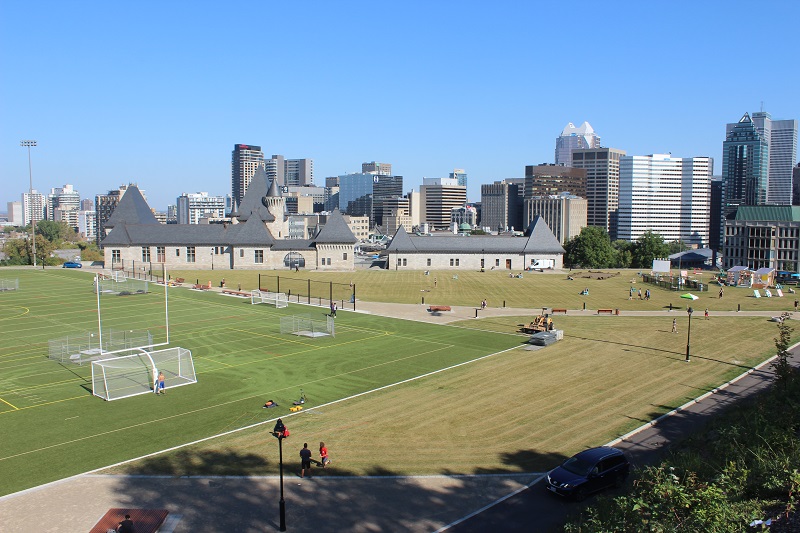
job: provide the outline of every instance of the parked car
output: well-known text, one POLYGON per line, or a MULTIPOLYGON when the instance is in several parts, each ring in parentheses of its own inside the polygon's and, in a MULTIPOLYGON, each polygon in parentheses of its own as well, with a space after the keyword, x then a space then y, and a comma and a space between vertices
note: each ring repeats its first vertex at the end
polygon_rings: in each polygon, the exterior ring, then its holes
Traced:
POLYGON ((62 266, 62 268, 82 268, 82 264, 78 262, 70 261, 66 261, 62 266))
POLYGON ((630 463, 622 451, 611 447, 602 446, 582 451, 567 460, 560 466, 548 473, 546 483, 546 489, 558 495, 573 498, 577 501, 582 501, 587 495, 612 486, 618 488, 622 486, 630 471, 630 463))

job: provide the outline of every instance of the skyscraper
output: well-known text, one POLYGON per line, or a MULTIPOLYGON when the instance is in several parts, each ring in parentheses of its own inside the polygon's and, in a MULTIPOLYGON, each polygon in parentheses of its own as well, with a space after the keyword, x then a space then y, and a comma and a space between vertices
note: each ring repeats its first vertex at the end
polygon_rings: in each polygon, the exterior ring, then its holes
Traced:
POLYGON ((728 217, 734 214, 739 205, 762 205, 767 203, 768 195, 769 146, 767 141, 750 118, 749 114, 745 113, 738 123, 727 125, 726 139, 723 143, 723 153, 722 174, 724 193, 724 216, 728 217))
POLYGON ((523 230, 523 204, 524 178, 510 178, 490 184, 481 184, 481 216, 480 225, 493 231, 510 229, 523 230))
POLYGON ((710 181, 713 170, 713 159, 708 157, 674 158, 667 154, 655 154, 646 156, 623 156, 620 161, 620 184, 617 238, 633 242, 649 230, 658 233, 667 241, 681 241, 698 245, 709 245, 709 226, 711 186, 710 181))
POLYGON ((619 166, 620 158, 626 155, 626 151, 610 148, 596 148, 594 149, 577 149, 572 152, 572 167, 585 169, 586 175, 587 225, 605 228, 612 239, 616 239, 616 218, 619 201, 619 166))
POLYGON ((252 178, 258 166, 264 163, 264 156, 260 146, 237 144, 232 152, 232 161, 231 168, 232 176, 231 180, 232 184, 232 196, 236 203, 236 206, 240 204, 252 178))
POLYGON ((562 131, 561 135, 556 139, 555 158, 555 163, 570 166, 572 159, 571 153, 577 149, 591 149, 600 147, 600 137, 596 135, 594 131, 588 122, 584 122, 580 127, 576 127, 570 122, 562 131))
POLYGON ((767 203, 778 205, 790 205, 792 194, 792 168, 795 164, 797 155, 798 127, 797 120, 772 120, 770 114, 764 111, 752 113, 752 120, 758 131, 768 143, 769 151, 768 187, 767 203))
POLYGON ((568 166, 548 164, 530 165, 525 167, 525 183, 524 198, 531 198, 537 196, 544 196, 555 195, 567 192, 580 197, 586 197, 586 170, 568 166))
POLYGON ((177 224, 198 224, 200 219, 207 218, 222 219, 225 215, 225 197, 221 196, 211 196, 206 192, 201 192, 197 193, 183 193, 177 200, 177 224))
POLYGON ((46 203, 45 196, 34 189, 30 192, 22 193, 23 225, 27 226, 33 221, 40 221, 45 220, 46 210, 46 203))
POLYGON ((468 177, 466 171, 463 169, 454 169, 454 171, 449 174, 449 178, 457 180, 457 185, 467 187, 468 183, 468 177))
POLYGON ((423 218, 433 229, 442 230, 450 229, 452 218, 452 209, 465 206, 467 200, 466 187, 458 185, 457 179, 445 178, 423 178, 423 184, 420 188, 421 205, 423 212, 423 218))

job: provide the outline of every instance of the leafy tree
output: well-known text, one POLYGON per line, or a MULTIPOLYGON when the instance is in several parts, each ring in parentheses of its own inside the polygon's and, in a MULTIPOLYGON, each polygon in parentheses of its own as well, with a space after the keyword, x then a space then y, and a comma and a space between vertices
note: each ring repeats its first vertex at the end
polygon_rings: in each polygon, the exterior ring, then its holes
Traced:
POLYGON ((612 244, 617 253, 617 262, 616 266, 619 268, 630 268, 633 260, 632 252, 634 244, 624 240, 615 240, 612 244))
POLYGON ((611 243, 609 235, 604 228, 593 226, 587 226, 582 229, 580 234, 569 241, 565 247, 565 260, 569 265, 580 266, 587 268, 607 268, 615 265, 617 261, 617 254, 611 243))
POLYGON ((648 230, 638 238, 633 247, 632 253, 633 259, 632 266, 635 268, 651 268, 653 259, 658 258, 663 258, 669 256, 669 247, 664 241, 660 234, 648 230))
MULTIPOLYGON (((29 239, 12 239, 5 242, 3 250, 7 257, 5 264, 10 265, 32 265, 32 247, 29 239)), ((57 245, 47 240, 41 235, 36 235, 36 251, 37 265, 41 264, 54 265, 60 262, 58 259, 49 257, 55 249, 57 245)))
POLYGON ((669 248, 668 255, 670 255, 686 251, 689 249, 688 245, 682 241, 673 241, 668 244, 669 248))
POLYGON ((61 221, 59 222, 47 220, 37 222, 36 227, 36 231, 37 235, 41 235, 50 242, 56 243, 60 243, 65 240, 71 240, 76 231, 65 222, 61 221))

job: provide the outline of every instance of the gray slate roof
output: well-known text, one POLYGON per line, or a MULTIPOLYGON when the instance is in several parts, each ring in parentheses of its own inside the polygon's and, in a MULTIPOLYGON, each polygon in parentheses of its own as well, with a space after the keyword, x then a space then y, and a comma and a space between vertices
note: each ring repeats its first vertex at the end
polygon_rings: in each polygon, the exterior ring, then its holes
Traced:
POLYGON ((338 243, 355 244, 357 240, 348 225, 341 213, 338 209, 335 209, 328 218, 325 224, 313 239, 317 243, 338 243))
POLYGON ((160 224, 153 214, 149 206, 137 186, 131 185, 125 192, 109 218, 105 224, 105 228, 112 228, 120 224, 160 224))
POLYGON ((268 194, 268 178, 263 165, 259 165, 252 179, 238 208, 238 217, 240 221, 244 222, 253 215, 264 221, 271 222, 275 220, 275 218, 264 205, 263 200, 268 194))
POLYGON ((386 251, 390 252, 415 253, 476 253, 480 252, 529 254, 538 253, 564 253, 564 250, 547 225, 541 217, 537 217, 531 224, 526 237, 479 235, 468 236, 458 235, 433 237, 409 235, 402 226, 397 231, 386 251))

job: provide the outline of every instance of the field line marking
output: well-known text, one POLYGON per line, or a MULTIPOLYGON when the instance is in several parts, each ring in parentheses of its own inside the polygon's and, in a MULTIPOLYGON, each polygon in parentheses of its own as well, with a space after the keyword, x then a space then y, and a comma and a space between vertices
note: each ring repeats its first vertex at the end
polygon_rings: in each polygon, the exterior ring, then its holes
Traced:
MULTIPOLYGON (((17 315, 0 318, 0 321, 8 320, 18 318, 23 316, 29 313, 30 309, 26 307, 22 306, 18 306, 20 307, 25 311, 17 315)), ((13 306, 13 307, 17 307, 17 306, 13 306)))
MULTIPOLYGON (((108 468, 112 468, 150 457, 173 451, 221 437, 272 423, 279 418, 287 418, 323 408, 400 385, 421 379, 518 349, 518 346, 495 352, 467 361, 463 362, 373 389, 342 398, 301 411, 290 413, 252 424, 164 449, 78 474, 59 480, 19 492, 0 497, 0 501, 10 497, 88 474, 93 474, 108 468)), ((101 433, 47 446, 39 449, 30 450, 5 457, 0 457, 0 461, 14 458, 65 445, 87 440, 92 438, 129 430, 134 427, 152 424, 153 420, 134 425, 130 425, 101 433)), ((156 419, 162 421, 217 407, 222 404, 217 405, 156 419)), ((225 403, 233 403, 244 400, 240 399, 225 403)), ((251 399, 262 395, 257 395, 247 399, 251 399)))
POLYGON ((19 410, 19 408, 1 398, 0 397, 0 402, 2 402, 16 410, 19 410))

